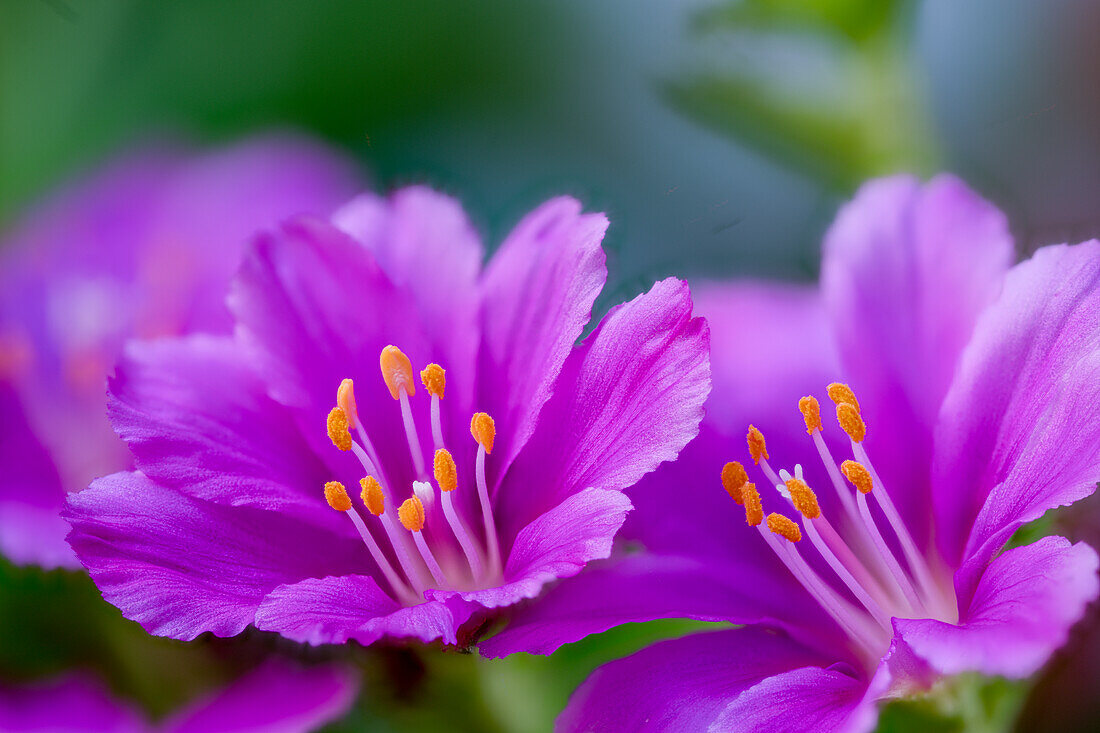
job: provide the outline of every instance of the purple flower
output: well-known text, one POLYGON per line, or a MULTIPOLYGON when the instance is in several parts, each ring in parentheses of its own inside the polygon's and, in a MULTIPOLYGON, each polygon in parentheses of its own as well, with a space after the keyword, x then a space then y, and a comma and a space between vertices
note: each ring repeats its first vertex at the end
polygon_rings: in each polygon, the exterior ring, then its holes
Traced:
POLYGON ((924 688, 941 676, 967 671, 1021 677, 1037 671, 1098 592, 1096 553, 1057 536, 1000 552, 1016 529, 1052 508, 1074 502, 1095 490, 1100 465, 1100 242, 1045 248, 1012 268, 1012 244, 1003 216, 956 180, 943 176, 924 186, 907 176, 870 182, 842 212, 826 238, 820 289, 750 283, 703 287, 698 299, 713 328, 714 390, 703 432, 674 464, 641 481, 632 494, 636 508, 619 535, 647 549, 604 563, 554 591, 482 646, 482 653, 541 652, 623 622, 678 616, 746 625, 664 642, 597 670, 575 693, 558 723, 565 730, 701 729, 774 730, 865 730, 874 726, 877 700, 924 688), (736 432, 751 424, 747 443, 756 468, 731 462, 736 432), (822 413, 822 404, 836 409, 837 421, 822 413))
POLYGON ((247 733, 311 731, 346 714, 354 699, 357 685, 349 671, 335 665, 304 667, 274 658, 263 663, 224 688, 184 707, 155 724, 129 704, 116 698, 94 677, 74 675, 42 684, 18 686, 0 686, 0 730, 12 733, 201 733, 247 733))
POLYGON ((79 567, 64 539, 68 526, 57 517, 67 492, 84 487, 94 478, 131 466, 131 458, 106 421, 104 403, 105 379, 128 336, 152 337, 198 331, 227 332, 233 323, 224 303, 224 290, 239 262, 244 243, 252 232, 274 218, 305 212, 330 212, 354 189, 349 167, 326 150, 304 139, 282 135, 260 138, 226 149, 200 155, 160 146, 134 152, 55 195, 33 210, 6 236, 0 252, 0 422, 6 471, 0 482, 0 551, 18 563, 79 567))
POLYGON ((109 388, 112 423, 135 455, 137 471, 112 474, 69 500, 70 542, 106 599, 152 633, 188 640, 207 630, 224 637, 252 625, 312 644, 355 640, 365 645, 387 634, 456 643, 464 622, 538 595, 546 582, 574 575, 590 560, 606 557, 631 505, 622 491, 676 453, 696 434, 710 383, 706 323, 694 317, 687 285, 670 279, 615 309, 577 346, 607 273, 600 242, 608 221, 567 198, 551 200, 522 220, 484 269, 482 245, 456 202, 424 188, 408 188, 387 199, 365 194, 327 220, 300 217, 256 238, 231 289, 235 338, 196 337, 132 345, 109 388))

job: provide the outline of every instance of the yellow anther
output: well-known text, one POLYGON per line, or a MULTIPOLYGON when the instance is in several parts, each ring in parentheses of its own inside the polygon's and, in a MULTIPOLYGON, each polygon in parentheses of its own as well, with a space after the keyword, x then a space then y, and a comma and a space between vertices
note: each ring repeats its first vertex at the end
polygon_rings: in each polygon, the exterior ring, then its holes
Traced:
POLYGON ((441 491, 451 491, 457 488, 457 470, 455 462, 450 452, 445 449, 438 449, 435 454, 433 467, 434 471, 434 476, 441 491))
POLYGON ((415 393, 415 385, 411 363, 407 356, 396 346, 388 345, 382 351, 380 355, 380 366, 383 378, 393 398, 398 400, 400 391, 406 392, 411 398, 415 393))
POLYGON ((802 536, 801 531, 797 524, 789 518, 779 513, 770 513, 767 518, 767 526, 770 531, 775 534, 783 537, 792 543, 800 541, 802 536))
POLYGON ((419 532, 424 528, 425 516, 423 505, 418 497, 413 496, 404 501, 399 508, 398 513, 399 519, 402 525, 408 530, 414 532, 419 532))
POLYGON ((420 376, 425 389, 432 395, 443 398, 445 389, 445 371, 439 364, 432 363, 422 370, 420 376))
POLYGON ((870 472, 861 464, 853 460, 845 460, 840 467, 842 472, 849 481, 863 494, 867 494, 871 492, 873 488, 873 481, 870 472))
POLYGON ((343 451, 347 451, 351 449, 352 443, 352 439, 349 432, 349 428, 347 416, 343 409, 336 407, 329 412, 327 419, 327 430, 329 438, 337 448, 343 451))
POLYGON ((355 421, 357 412, 354 391, 353 380, 349 378, 344 378, 339 386, 337 393, 337 405, 344 412, 349 428, 353 429, 357 426, 355 421))
POLYGON ((352 503, 347 493, 343 484, 337 481, 330 481, 325 484, 324 489, 325 497, 330 507, 337 511, 346 512, 352 508, 352 503))
POLYGON ((746 520, 749 526, 758 526, 764 519, 762 504, 760 496, 754 484, 750 482, 746 482, 741 488, 741 495, 745 509, 746 516, 746 520))
POLYGON ((855 396, 853 391, 847 384, 835 382, 828 385, 827 390, 828 395, 833 402, 838 406, 844 402, 853 406, 858 414, 861 411, 859 403, 855 396))
POLYGON ((738 505, 743 505, 743 501, 741 491, 742 486, 748 482, 747 472, 739 462, 734 461, 726 463, 722 470, 721 475, 722 484, 725 489, 738 505))
POLYGON ((495 438, 495 424, 493 420, 487 413, 480 412, 474 414, 471 421, 471 433, 473 437, 485 450, 487 454, 491 453, 495 438))
POLYGON ((362 501, 370 513, 375 516, 379 516, 383 514, 385 505, 384 496, 381 486, 377 479, 369 475, 360 480, 360 484, 362 488, 361 495, 362 501))
POLYGON ((810 519, 814 519, 821 515, 820 507, 815 494, 804 482, 796 478, 792 478, 786 481, 786 486, 790 494, 793 505, 802 515, 810 519))
POLYGON ((855 443, 859 443, 863 441, 866 435, 866 426, 857 408, 849 403, 841 403, 837 405, 837 419, 841 427, 855 443))
POLYGON ((813 435, 813 432, 822 430, 822 425, 820 413, 820 406, 818 400, 812 396, 804 396, 799 401, 798 406, 803 416, 808 434, 813 435))
POLYGON ((769 458, 764 437, 760 431, 754 426, 750 424, 746 438, 749 450, 755 464, 759 464, 761 458, 765 459, 769 458))

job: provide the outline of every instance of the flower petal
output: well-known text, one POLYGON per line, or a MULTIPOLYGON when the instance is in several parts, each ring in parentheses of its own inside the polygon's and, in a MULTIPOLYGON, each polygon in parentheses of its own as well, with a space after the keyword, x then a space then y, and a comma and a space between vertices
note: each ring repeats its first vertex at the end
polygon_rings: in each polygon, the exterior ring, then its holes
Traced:
POLYGON ((1094 550, 1082 543, 1072 545, 1062 537, 1045 537, 1030 545, 1009 550, 992 562, 981 577, 967 611, 958 626, 930 619, 914 620, 894 619, 895 630, 914 652, 944 675, 970 671, 1025 678, 1040 668, 1052 653, 1065 642, 1070 627, 1083 615, 1085 608, 1100 592, 1097 576, 1098 559, 1094 550))
MULTIPOLYGON (((513 544, 504 569, 504 583, 498 587, 475 591, 454 593, 465 600, 489 608, 508 606, 522 600, 536 597, 547 583, 576 575, 592 560, 608 558, 614 538, 631 508, 630 502, 622 492, 613 490, 587 489, 565 499, 561 504, 536 519, 521 530, 513 544)), ((451 593, 435 591, 432 597, 447 598, 451 593)))
POLYGON ((49 569, 57 567, 79 568, 79 563, 64 539, 69 528, 59 515, 66 496, 55 465, 47 451, 30 428, 21 404, 13 389, 4 382, 0 382, 0 425, 3 437, 0 441, 0 466, 4 467, 0 480, 0 552, 16 564, 37 564, 49 569))
POLYGON ((342 717, 350 708, 356 694, 358 683, 351 670, 336 664, 303 666, 273 656, 210 698, 202 700, 168 719, 157 729, 164 733, 307 733, 342 717))
POLYGON ((430 600, 415 606, 403 607, 383 592, 373 578, 361 574, 305 580, 274 589, 265 599, 257 614, 257 627, 265 630, 276 631, 294 640, 315 645, 326 643, 343 643, 352 639, 366 646, 384 636, 418 638, 425 642, 441 639, 446 643, 456 644, 456 630, 468 617, 461 604, 430 600))
POLYGON ((106 599, 152 634, 190 640, 207 630, 218 636, 234 636, 250 624, 261 601, 276 586, 333 573, 350 574, 370 569, 353 561, 364 556, 361 544, 295 520, 286 514, 247 507, 230 507, 193 498, 160 486, 138 472, 126 472, 99 479, 87 489, 71 496, 63 516, 73 525, 68 541, 106 599))
POLYGON ((1100 242, 1093 241, 1078 245, 1046 247, 1010 271, 1002 297, 982 316, 943 406, 936 432, 936 452, 933 474, 938 488, 935 507, 941 548, 949 561, 966 562, 955 582, 964 603, 986 563, 1018 527, 1041 516, 1048 509, 1073 502, 1093 492, 1100 472, 1100 273, 1100 242))
POLYGON ((137 733, 148 730, 149 726, 134 710, 115 699, 99 681, 89 677, 74 675, 44 684, 14 686, 0 685, 0 730, 15 733, 63 732, 68 733, 137 733))
POLYGON ((855 391, 868 422, 866 446, 919 545, 929 537, 928 467, 931 463, 932 431, 939 408, 979 313, 997 296, 1013 255, 1013 244, 1004 215, 951 176, 939 176, 923 187, 913 178, 901 176, 865 183, 853 201, 842 210, 825 238, 821 288, 837 337, 846 378, 855 391))
POLYGON ((656 283, 649 292, 611 310, 596 329, 567 359, 552 397, 543 410, 538 429, 515 464, 497 498, 498 518, 503 516, 509 537, 527 522, 582 488, 626 489, 663 462, 675 459, 681 449, 697 434, 710 384, 707 325, 701 318, 692 318, 692 304, 687 284, 672 278, 656 283))
POLYGON ((754 627, 744 629, 694 634, 683 638, 658 643, 625 658, 600 667, 573 693, 568 705, 557 720, 556 729, 563 731, 705 730, 739 694, 771 676, 809 665, 828 664, 821 656, 783 635, 754 627))
POLYGON ((447 371, 448 415, 455 412, 467 423, 472 407, 480 324, 479 315, 478 279, 484 254, 480 240, 458 202, 429 188, 416 186, 397 190, 388 200, 371 194, 361 195, 340 209, 333 217, 334 223, 368 248, 396 286, 407 289, 412 293, 429 338, 439 348, 439 361, 447 371))
POLYGON ((138 468, 153 481, 197 498, 230 505, 294 511, 328 526, 350 531, 350 523, 340 520, 320 499, 320 488, 329 477, 325 468, 305 443, 287 410, 267 396, 264 385, 251 369, 245 352, 230 338, 195 336, 184 339, 132 342, 109 384, 109 413, 116 430, 134 453, 138 468))
POLYGON ((505 473, 535 429, 537 418, 552 392, 562 366, 591 316, 591 309, 606 280, 607 272, 601 242, 609 222, 602 214, 582 214, 581 204, 572 198, 562 197, 550 200, 526 216, 507 237, 486 268, 483 280, 483 342, 479 367, 481 378, 477 402, 502 426, 489 470, 491 486, 505 473))

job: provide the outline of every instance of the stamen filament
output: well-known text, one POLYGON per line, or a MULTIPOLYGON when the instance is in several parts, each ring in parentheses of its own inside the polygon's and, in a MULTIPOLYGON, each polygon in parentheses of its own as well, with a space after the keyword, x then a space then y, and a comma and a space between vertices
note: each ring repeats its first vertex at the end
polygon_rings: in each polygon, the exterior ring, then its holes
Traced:
POLYGON ((415 473, 418 479, 426 479, 424 456, 411 410, 408 393, 402 389, 398 396, 403 422, 415 473))
POLYGON ((485 473, 486 450, 484 445, 479 443, 475 467, 475 473, 487 544, 487 554, 491 574, 498 575, 502 572, 502 563, 492 506, 490 502, 485 473))
POLYGON ((839 470, 820 433, 816 431, 812 436, 813 442, 830 478, 835 490, 846 513, 854 525, 858 526, 859 522, 857 509, 854 500, 842 479, 839 470))
POLYGON ((435 450, 439 450, 445 447, 444 444, 441 423, 441 415, 440 396, 432 394, 431 399, 430 418, 433 441, 435 450))
POLYGON ((413 592, 400 578, 369 531, 360 515, 354 507, 346 511, 376 563, 395 593, 402 602, 407 604, 420 602, 419 595, 413 592))
POLYGON ((917 595, 908 577, 903 570, 879 531, 870 512, 867 504, 866 497, 863 493, 857 492, 856 499, 863 522, 878 550, 878 554, 885 562, 890 572, 903 594, 908 605, 907 611, 911 613, 919 609, 923 610, 923 605, 917 595))
POLYGON ((385 531, 394 549, 399 563, 406 576, 418 595, 422 597, 425 590, 430 584, 424 576, 424 568, 414 564, 412 557, 406 546, 408 532, 403 532, 395 523, 391 512, 387 512, 379 516, 385 531))
POLYGON ((441 491, 441 497, 443 512, 470 565, 474 582, 480 582, 483 578, 483 568, 480 554, 474 541, 454 508, 450 491, 441 491))
POLYGON ((860 602, 884 629, 890 630, 890 616, 886 614, 878 603, 873 600, 867 590, 861 585, 823 541, 815 526, 816 522, 824 518, 812 519, 804 517, 802 523, 804 529, 811 542, 834 571, 860 602))
POLYGON ((419 551, 434 579, 438 588, 446 588, 448 585, 446 577, 429 547, 426 542, 421 531, 412 532, 415 543, 419 551))

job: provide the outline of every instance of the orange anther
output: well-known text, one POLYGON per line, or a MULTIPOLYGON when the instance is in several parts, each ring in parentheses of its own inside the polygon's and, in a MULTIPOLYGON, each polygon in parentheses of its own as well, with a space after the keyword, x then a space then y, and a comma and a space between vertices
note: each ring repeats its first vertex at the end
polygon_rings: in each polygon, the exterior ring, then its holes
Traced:
POLYGON ((767 518, 767 526, 770 531, 775 534, 783 537, 793 543, 801 540, 801 531, 797 524, 789 518, 779 513, 770 513, 767 518))
POLYGON ((352 443, 352 439, 349 432, 349 428, 347 416, 343 409, 336 407, 329 412, 327 419, 327 428, 328 436, 335 446, 342 451, 347 451, 351 449, 352 443))
POLYGON ((853 460, 845 460, 841 465, 841 471, 845 476, 861 493, 866 494, 870 493, 873 488, 873 481, 870 472, 861 464, 853 460))
POLYGON ((820 406, 818 400, 812 396, 804 396, 799 401, 798 406, 803 416, 808 434, 812 435, 816 431, 820 431, 822 427, 820 412, 820 406))
POLYGON ((765 440, 761 432, 754 426, 750 424, 746 438, 749 450, 755 464, 759 464, 761 458, 767 459, 769 456, 767 452, 765 440))
POLYGON ((350 429, 356 428, 356 405, 354 393, 353 379, 347 378, 340 383, 337 393, 337 404, 344 412, 350 429))
POLYGON ((841 403, 837 405, 837 419, 841 427, 855 443, 859 443, 863 441, 866 435, 866 426, 857 408, 849 403, 841 403))
POLYGON ((396 346, 388 345, 382 351, 380 355, 380 366, 383 378, 393 398, 398 400, 401 390, 411 397, 415 394, 415 385, 411 363, 407 356, 396 346))
POLYGON ((425 520, 425 514, 423 505, 418 497, 413 496, 404 501, 399 508, 398 513, 399 519, 402 525, 409 531, 418 532, 423 529, 425 520))
POLYGON ((741 495, 745 509, 747 523, 751 526, 758 526, 764 519, 762 504, 760 496, 753 483, 747 482, 741 488, 741 495))
POLYGON ((383 514, 385 505, 384 496, 381 486, 377 479, 369 475, 360 480, 360 484, 362 488, 361 497, 364 504, 370 513, 375 516, 379 516, 383 514))
POLYGON ((480 412, 474 414, 471 421, 471 433, 473 437, 485 450, 487 454, 491 453, 495 438, 495 424, 493 420, 487 413, 480 412))
POLYGON ((721 472, 721 480, 724 488, 734 500, 737 504, 742 505, 741 487, 748 482, 747 472, 739 462, 734 461, 726 463, 721 472))
POLYGON ((802 515, 810 519, 817 518, 821 513, 820 508, 815 494, 804 482, 796 478, 792 478, 786 481, 786 486, 790 494, 793 505, 802 515))
POLYGON ((457 488, 457 470, 455 462, 450 452, 445 449, 438 449, 435 454, 433 466, 435 479, 441 491, 451 491, 457 488))
POLYGON ((833 402, 838 406, 843 403, 851 404, 859 414, 861 410, 859 403, 855 396, 853 391, 847 384, 835 382, 828 385, 827 390, 828 395, 833 402))
POLYGON ((352 503, 342 483, 335 481, 330 481, 325 484, 324 489, 325 497, 330 507, 337 511, 346 512, 352 508, 352 503))
POLYGON ((442 399, 444 395, 446 378, 445 377, 445 371, 439 364, 431 363, 421 371, 421 379, 425 388, 429 393, 442 399))

